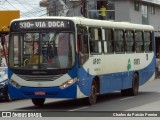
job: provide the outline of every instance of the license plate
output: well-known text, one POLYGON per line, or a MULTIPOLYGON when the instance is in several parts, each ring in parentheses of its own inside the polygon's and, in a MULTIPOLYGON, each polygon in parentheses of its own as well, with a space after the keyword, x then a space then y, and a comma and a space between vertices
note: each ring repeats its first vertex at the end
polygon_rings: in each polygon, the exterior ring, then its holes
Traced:
POLYGON ((47 94, 43 91, 36 91, 34 94, 37 96, 43 96, 47 94))

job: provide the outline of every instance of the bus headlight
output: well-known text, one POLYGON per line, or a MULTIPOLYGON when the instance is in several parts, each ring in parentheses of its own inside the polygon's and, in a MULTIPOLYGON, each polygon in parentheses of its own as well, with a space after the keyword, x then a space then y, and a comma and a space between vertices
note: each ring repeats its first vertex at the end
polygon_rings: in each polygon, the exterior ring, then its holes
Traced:
POLYGON ((19 88, 21 87, 18 83, 11 79, 9 81, 14 87, 19 88))
POLYGON ((69 86, 73 84, 77 81, 77 78, 72 78, 74 79, 71 79, 61 85, 60 86, 61 89, 67 88, 69 86))

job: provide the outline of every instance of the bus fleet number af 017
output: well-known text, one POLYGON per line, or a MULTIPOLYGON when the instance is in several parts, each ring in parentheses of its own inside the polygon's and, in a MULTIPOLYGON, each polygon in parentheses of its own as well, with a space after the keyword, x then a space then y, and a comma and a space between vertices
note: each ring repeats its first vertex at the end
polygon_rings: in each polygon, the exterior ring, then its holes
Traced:
POLYGON ((101 64, 101 59, 95 59, 97 58, 93 59, 93 64, 101 64))

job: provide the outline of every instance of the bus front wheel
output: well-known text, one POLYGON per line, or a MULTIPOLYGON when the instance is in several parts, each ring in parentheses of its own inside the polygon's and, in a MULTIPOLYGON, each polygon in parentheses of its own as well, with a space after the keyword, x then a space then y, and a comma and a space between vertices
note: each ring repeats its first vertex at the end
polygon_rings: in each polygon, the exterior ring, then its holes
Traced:
POLYGON ((93 80, 91 88, 91 92, 89 97, 88 100, 89 104, 92 105, 96 103, 97 99, 97 94, 98 90, 96 81, 94 80, 93 80))
POLYGON ((32 103, 36 106, 42 106, 44 104, 45 100, 45 98, 32 98, 32 103))

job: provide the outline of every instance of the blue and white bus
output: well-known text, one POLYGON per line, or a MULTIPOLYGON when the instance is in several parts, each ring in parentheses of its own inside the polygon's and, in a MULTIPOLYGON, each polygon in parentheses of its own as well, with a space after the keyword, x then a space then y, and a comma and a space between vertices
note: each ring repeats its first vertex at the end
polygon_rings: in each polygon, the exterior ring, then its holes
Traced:
POLYGON ((10 94, 13 99, 32 99, 33 104, 37 106, 43 105, 45 101, 45 98, 71 98, 69 99, 85 98, 89 104, 95 104, 98 95, 120 90, 122 95, 137 95, 139 86, 143 84, 149 80, 153 80, 155 77, 155 66, 154 33, 154 28, 149 25, 142 25, 124 22, 103 21, 77 17, 42 17, 40 18, 32 18, 18 19, 11 22, 10 30, 9 49, 8 74, 9 80, 8 87, 10 94))

